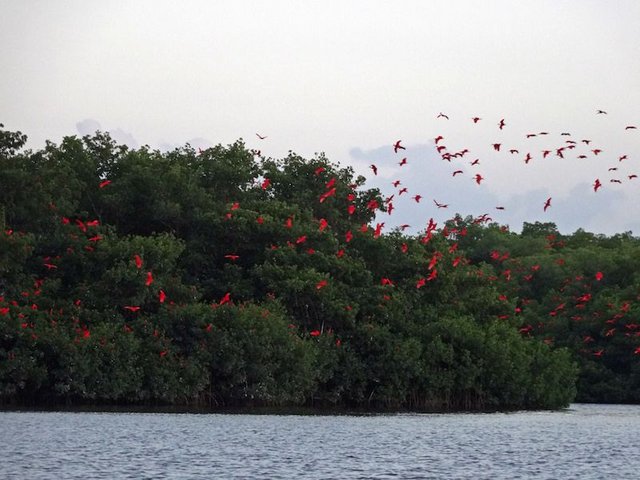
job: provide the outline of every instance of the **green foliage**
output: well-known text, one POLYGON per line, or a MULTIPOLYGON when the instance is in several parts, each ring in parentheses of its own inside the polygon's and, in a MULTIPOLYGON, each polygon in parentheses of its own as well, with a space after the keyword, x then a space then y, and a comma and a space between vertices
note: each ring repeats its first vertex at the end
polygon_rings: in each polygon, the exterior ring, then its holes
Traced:
POLYGON ((590 334, 599 347, 609 340, 601 322, 614 315, 617 329, 630 333, 639 310, 632 301, 639 278, 638 242, 628 234, 610 239, 581 234, 562 239, 553 224, 526 225, 522 235, 514 235, 497 225, 456 217, 445 227, 410 237, 396 232, 378 235, 375 216, 385 207, 379 191, 363 189, 364 179, 318 155, 309 161, 292 153, 283 159, 260 159, 238 142, 197 152, 188 146, 164 153, 144 148, 129 150, 102 133, 81 138, 69 137, 38 152, 22 151, 26 136, 0 129, 0 198, 5 224, 0 236, 0 401, 19 403, 160 403, 206 405, 214 407, 249 405, 332 405, 350 407, 438 410, 479 410, 563 407, 574 399, 578 363, 582 399, 617 399, 629 385, 636 389, 624 399, 637 402, 640 374, 632 336, 614 338, 601 362, 583 349, 583 337, 590 334), (578 313, 575 298, 585 293, 584 282, 594 298, 578 313), (599 270, 607 271, 600 283, 590 281, 599 270), (570 318, 579 313, 586 318, 578 322, 570 318))

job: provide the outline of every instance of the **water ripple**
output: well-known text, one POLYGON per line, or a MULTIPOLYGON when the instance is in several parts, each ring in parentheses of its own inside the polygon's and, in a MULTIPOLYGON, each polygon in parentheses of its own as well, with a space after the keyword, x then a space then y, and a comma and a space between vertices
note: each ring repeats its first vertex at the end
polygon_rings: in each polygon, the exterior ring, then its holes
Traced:
POLYGON ((212 478, 327 479, 564 479, 636 478, 640 465, 637 448, 640 443, 640 406, 575 405, 570 409, 559 412, 520 412, 509 414, 487 414, 332 416, 112 413, 28 412, 0 412, 0 477, 4 479, 208 479, 212 478))

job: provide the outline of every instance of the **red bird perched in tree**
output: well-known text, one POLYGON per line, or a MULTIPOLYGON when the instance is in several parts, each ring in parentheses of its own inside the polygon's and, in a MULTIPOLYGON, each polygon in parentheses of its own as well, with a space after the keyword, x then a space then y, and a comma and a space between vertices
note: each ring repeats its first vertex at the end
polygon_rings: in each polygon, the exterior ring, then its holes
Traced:
POLYGON ((354 205, 349 205, 347 208, 348 213, 349 215, 353 215, 354 214, 356 210, 356 206, 354 205))
POLYGON ((349 231, 351 230, 347 231, 345 235, 345 239, 347 243, 351 241, 353 239, 353 235, 351 231, 349 231))
POLYGON ((325 200, 331 196, 335 195, 336 191, 336 187, 334 187, 332 188, 321 195, 319 199, 320 203, 323 203, 325 200))
POLYGON ((320 175, 323 172, 327 170, 325 168, 321 166, 321 167, 316 168, 314 172, 316 176, 320 175))
POLYGON ((374 175, 377 175, 377 170, 378 172, 377 166, 375 164, 371 164, 369 168, 373 171, 374 175))
POLYGON ((230 294, 228 291, 221 299, 218 304, 220 306, 230 302, 231 300, 230 294))
POLYGON ((503 119, 501 119, 498 125, 500 130, 502 130, 506 124, 505 123, 504 117, 503 119))
POLYGON ((426 280, 425 278, 421 278, 417 281, 416 286, 416 288, 419 289, 426 285, 426 280))
POLYGON ((140 310, 142 308, 139 306, 124 306, 124 309, 132 312, 136 312, 140 310))
POLYGON ((309 333, 311 337, 317 337, 321 335, 321 332, 318 330, 314 330, 309 333))
POLYGON ((594 192, 598 192, 597 191, 602 185, 599 179, 595 179, 595 181, 593 185, 594 192))
POLYGON ((399 162, 399 166, 403 166, 407 164, 407 158, 405 157, 399 162))
POLYGON ((603 278, 603 273, 599 271, 595 273, 595 278, 597 281, 601 281, 603 278))
POLYGON ((292 217, 288 217, 285 222, 284 226, 289 229, 291 229, 293 225, 293 221, 292 217))
POLYGON ((378 238, 381 234, 381 231, 385 224, 384 225, 384 222, 380 223, 377 223, 374 233, 374 238, 378 238))
POLYGON ((406 150, 404 146, 401 145, 401 140, 399 140, 393 145, 394 153, 397 153, 399 149, 403 150, 406 150))
POLYGON ((434 268, 430 273, 428 277, 427 276, 427 281, 431 281, 435 279, 437 276, 437 270, 434 268))
POLYGON ((478 185, 479 185, 484 178, 480 174, 476 174, 475 176, 475 180, 478 185))
POLYGON ((301 244, 306 242, 307 238, 307 236, 305 235, 303 235, 297 238, 295 243, 297 244, 301 244))
POLYGON ((377 200, 373 199, 367 203, 367 209, 372 210, 378 209, 379 208, 379 204, 377 200))
POLYGON ((100 181, 99 188, 101 189, 107 186, 112 183, 111 180, 105 180, 101 182, 100 181))
POLYGON ((224 258, 228 259, 232 261, 235 261, 239 259, 240 258, 239 255, 233 254, 226 254, 228 255, 224 255, 224 258))
POLYGON ((381 279, 381 285, 386 286, 384 285, 394 286, 394 282, 391 279, 384 277, 382 278, 381 279))
POLYGON ((327 286, 328 282, 326 279, 324 279, 322 280, 316 284, 316 289, 320 290, 321 289, 326 286, 327 286))
POLYGON ((159 293, 159 301, 160 303, 164 303, 166 299, 166 295, 164 291, 162 290, 160 290, 159 293))
POLYGON ((547 209, 551 206, 551 202, 552 198, 550 196, 545 202, 543 210, 545 213, 547 209))
POLYGON ((153 282, 154 281, 153 276, 151 271, 148 271, 147 274, 145 284, 146 286, 150 286, 153 282))
POLYGON ((135 264, 137 268, 137 269, 141 269, 143 262, 141 258, 138 254, 135 254, 134 257, 135 264))
POLYGON ((261 188, 264 190, 266 190, 270 185, 270 179, 266 178, 265 178, 261 184, 261 188))
POLYGON ((319 221, 319 231, 324 231, 328 226, 328 222, 326 219, 322 218, 319 221))

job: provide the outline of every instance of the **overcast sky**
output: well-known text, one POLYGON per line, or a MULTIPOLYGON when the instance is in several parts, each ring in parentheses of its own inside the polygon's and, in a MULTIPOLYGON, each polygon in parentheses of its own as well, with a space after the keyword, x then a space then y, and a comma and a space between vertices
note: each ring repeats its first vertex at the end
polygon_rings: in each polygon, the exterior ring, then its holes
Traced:
POLYGON ((319 151, 343 165, 351 165, 390 195, 396 192, 394 214, 380 219, 389 227, 402 222, 421 228, 431 216, 441 221, 455 214, 486 214, 518 231, 524 221, 553 221, 564 234, 579 228, 606 234, 628 231, 640 236, 640 180, 627 176, 640 173, 640 4, 637 0, 433 1, 101 1, 58 1, 0 0, 0 120, 8 129, 26 132, 34 149, 49 139, 58 143, 63 136, 108 129, 119 142, 165 149, 188 142, 195 146, 231 143, 239 138, 268 156, 281 157, 291 150, 308 157, 319 151), (435 150, 434 139, 441 134, 448 153, 468 149, 466 156, 447 162, 435 150), (554 152, 569 139, 579 143, 560 158, 554 152), (399 179, 409 191, 400 197, 391 182, 399 179), (395 155, 391 146, 400 138, 406 149, 395 155), (597 177, 603 185, 597 193, 591 188, 597 177), (449 204, 448 209, 437 209, 432 200, 449 204), (526 134, 544 131, 550 135, 526 138, 526 134), (485 178, 479 186, 472 178, 477 172, 485 178), (551 196, 551 207, 543 213, 543 203, 551 196), (410 198, 418 193, 424 197, 419 204, 410 198), (369 167, 372 163, 380 167, 376 177, 369 167), (497 123, 504 117, 506 125, 501 131, 497 123), (525 165, 527 152, 534 158, 525 165), (542 150, 553 150, 543 159, 542 150), (491 145, 501 143, 499 153, 491 145), (405 156, 407 165, 397 164, 405 156))

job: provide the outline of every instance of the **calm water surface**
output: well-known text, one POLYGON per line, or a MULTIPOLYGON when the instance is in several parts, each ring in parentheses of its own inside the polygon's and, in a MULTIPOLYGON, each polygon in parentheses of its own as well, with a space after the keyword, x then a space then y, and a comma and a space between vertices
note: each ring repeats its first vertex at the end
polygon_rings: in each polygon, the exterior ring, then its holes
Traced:
POLYGON ((504 414, 410 414, 359 416, 307 416, 285 415, 27 412, 0 412, 0 479, 147 479, 166 478, 189 479, 260 478, 283 479, 358 479, 381 478, 421 479, 426 478, 460 479, 467 478, 506 479, 532 478, 541 479, 640 479, 640 406, 600 405, 574 405, 569 409, 558 412, 523 412, 504 414))

